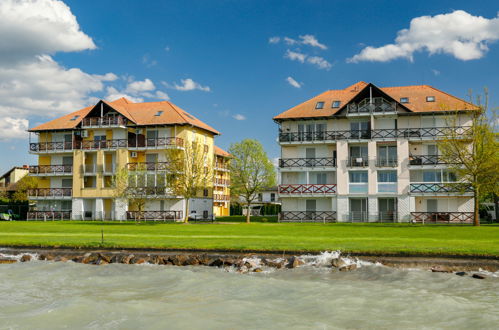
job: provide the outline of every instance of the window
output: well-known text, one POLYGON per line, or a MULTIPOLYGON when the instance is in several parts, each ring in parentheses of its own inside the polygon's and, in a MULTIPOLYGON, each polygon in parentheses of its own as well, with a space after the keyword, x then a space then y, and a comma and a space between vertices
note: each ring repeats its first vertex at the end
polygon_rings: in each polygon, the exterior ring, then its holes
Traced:
POLYGON ((315 109, 323 109, 324 105, 324 102, 317 102, 315 109))
POLYGON ((69 120, 74 121, 80 117, 79 115, 76 115, 69 120))
POLYGON ((435 96, 427 96, 426 99, 427 102, 435 102, 435 96))
POLYGON ((400 98, 400 103, 409 103, 409 98, 407 97, 404 97, 400 98))
POLYGON ((203 189, 203 195, 204 197, 208 196, 208 189, 203 189))
POLYGON ((368 172, 366 171, 352 171, 350 172, 349 173, 350 183, 367 183, 368 181, 368 172))
POLYGON ((386 183, 391 182, 389 183, 397 182, 397 171, 378 171, 378 182, 382 182, 386 183))
POLYGON ((164 111, 159 111, 154 115, 157 116, 161 116, 161 115, 163 112, 164 111))
POLYGON ((333 101, 332 106, 332 108, 339 108, 341 103, 341 101, 333 101))
POLYGON ((275 193, 271 193, 270 198, 271 202, 274 202, 275 200, 275 193))

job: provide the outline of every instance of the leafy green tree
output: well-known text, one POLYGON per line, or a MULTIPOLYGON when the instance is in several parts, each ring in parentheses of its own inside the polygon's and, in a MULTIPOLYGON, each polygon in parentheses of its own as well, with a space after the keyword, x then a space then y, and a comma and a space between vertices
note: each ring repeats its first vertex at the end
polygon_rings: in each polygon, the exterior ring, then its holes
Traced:
POLYGON ((129 171, 125 166, 116 171, 113 177, 114 197, 125 200, 130 202, 139 213, 139 217, 134 220, 140 220, 147 201, 146 173, 145 169, 139 169, 136 171, 129 171))
POLYGON ((12 195, 11 199, 16 202, 23 202, 28 201, 28 197, 27 193, 29 189, 34 189, 38 187, 38 178, 27 175, 26 175, 21 179, 15 183, 15 191, 12 195))
MULTIPOLYGON (((476 227, 480 225, 479 212, 479 202, 488 194, 499 195, 499 140, 495 128, 495 118, 491 119, 487 117, 487 102, 473 116, 470 131, 464 134, 455 130, 449 130, 445 139, 439 142, 438 146, 443 160, 448 163, 451 170, 456 173, 463 187, 471 187, 473 192, 474 206, 474 218, 473 223, 476 227)), ((455 121, 458 119, 453 119, 450 121, 455 121)), ((452 126, 452 122, 448 125, 452 126)))
POLYGON ((203 190, 212 186, 213 180, 213 167, 210 162, 212 160, 208 152, 208 146, 203 144, 200 139, 190 142, 187 140, 182 150, 174 149, 169 149, 166 154, 167 158, 167 164, 166 166, 168 174, 166 182, 166 187, 171 191, 173 195, 180 196, 185 199, 185 207, 184 222, 188 223, 190 199, 202 194, 203 190))
POLYGON ((253 139, 246 139, 242 141, 231 145, 229 151, 233 158, 230 163, 231 177, 231 194, 238 198, 242 198, 245 202, 247 209, 246 222, 250 224, 251 210, 251 204, 265 188, 276 185, 276 176, 275 169, 272 163, 269 159, 260 142, 253 139))

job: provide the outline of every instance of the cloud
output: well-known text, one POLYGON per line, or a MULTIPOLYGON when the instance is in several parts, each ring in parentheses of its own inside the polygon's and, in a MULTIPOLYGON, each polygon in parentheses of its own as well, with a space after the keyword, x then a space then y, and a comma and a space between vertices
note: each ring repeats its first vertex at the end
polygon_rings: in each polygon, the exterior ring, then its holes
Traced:
POLYGON ((313 35, 308 34, 304 35, 299 35, 298 40, 286 36, 281 39, 280 37, 276 36, 269 38, 269 43, 274 44, 278 44, 281 40, 286 44, 291 46, 296 45, 305 45, 313 47, 320 48, 321 50, 325 50, 329 47, 319 42, 317 38, 313 35))
POLYGON ((17 138, 26 138, 28 133, 27 134, 27 130, 29 125, 29 121, 25 119, 19 119, 8 117, 3 117, 0 123, 0 141, 12 139, 17 138))
POLYGON ((236 115, 231 116, 235 119, 239 121, 247 120, 246 119, 246 117, 244 115, 240 114, 234 114, 236 115))
POLYGON ((296 80, 291 77, 287 77, 286 80, 290 85, 296 88, 301 88, 302 85, 296 81, 296 80))
POLYGON ((432 72, 435 76, 439 76, 441 72, 439 70, 433 69, 431 70, 432 72))
POLYGON ((427 51, 430 55, 444 53, 464 61, 482 58, 488 50, 488 44, 499 39, 499 15, 495 18, 489 19, 479 16, 474 16, 462 10, 457 10, 451 13, 432 16, 424 16, 413 18, 410 23, 410 27, 399 31, 394 43, 378 47, 367 46, 360 53, 348 59, 348 62, 372 61, 385 62, 400 58, 404 58, 413 61, 413 53, 427 51))
POLYGON ((151 80, 147 78, 141 81, 136 81, 131 77, 124 77, 128 82, 124 90, 121 91, 116 88, 111 86, 107 87, 107 94, 105 98, 110 101, 124 97, 134 102, 144 102, 144 97, 154 99, 168 100, 170 99, 167 93, 156 89, 155 84, 151 80))
POLYGON ((288 49, 285 54, 284 57, 294 61, 298 61, 302 63, 304 63, 306 58, 308 55, 298 52, 292 51, 288 49))
POLYGON ((151 57, 147 54, 144 54, 142 58, 142 62, 145 66, 149 68, 154 66, 157 65, 157 61, 150 58, 151 57))
POLYGON ((177 85, 175 82, 173 86, 165 82, 162 83, 168 88, 172 88, 179 91, 187 91, 198 90, 206 92, 208 92, 211 90, 209 86, 203 86, 196 82, 190 78, 186 78, 188 79, 181 79, 181 85, 177 85))
POLYGON ((139 103, 144 101, 145 100, 141 97, 133 96, 119 91, 114 87, 111 86, 107 87, 107 95, 103 98, 109 101, 113 101, 123 97, 128 99, 132 101, 132 102, 139 103))
POLYGON ((270 44, 274 44, 279 43, 280 39, 280 37, 276 36, 272 37, 270 37, 268 41, 270 44))
POLYGON ((170 100, 170 98, 168 94, 162 91, 158 91, 160 90, 156 91, 155 96, 156 98, 166 100, 170 100))
POLYGON ((301 53, 297 51, 292 51, 288 49, 284 56, 284 57, 294 61, 299 61, 297 62, 303 63, 307 62, 308 63, 316 66, 317 68, 322 69, 329 70, 332 66, 332 64, 330 63, 322 57, 316 56, 310 56, 307 54, 301 53))
POLYGON ((146 78, 145 80, 141 81, 133 81, 128 84, 125 90, 125 92, 127 92, 133 94, 140 94, 141 92, 145 92, 152 91, 156 88, 154 84, 151 80, 146 78))

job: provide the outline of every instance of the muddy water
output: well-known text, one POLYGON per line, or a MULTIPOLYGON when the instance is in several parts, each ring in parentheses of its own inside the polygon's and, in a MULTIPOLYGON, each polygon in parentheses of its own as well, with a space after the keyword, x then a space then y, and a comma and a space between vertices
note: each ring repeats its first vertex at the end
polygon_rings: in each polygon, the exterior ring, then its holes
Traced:
POLYGON ((364 263, 354 272, 340 272, 323 267, 309 260, 309 265, 290 270, 269 270, 262 273, 241 274, 216 268, 113 264, 104 266, 95 266, 66 262, 32 262, 0 265, 0 329, 197 329, 292 329, 379 328, 400 329, 405 328, 494 329, 499 325, 499 278, 492 273, 484 280, 419 270, 402 270, 364 263))

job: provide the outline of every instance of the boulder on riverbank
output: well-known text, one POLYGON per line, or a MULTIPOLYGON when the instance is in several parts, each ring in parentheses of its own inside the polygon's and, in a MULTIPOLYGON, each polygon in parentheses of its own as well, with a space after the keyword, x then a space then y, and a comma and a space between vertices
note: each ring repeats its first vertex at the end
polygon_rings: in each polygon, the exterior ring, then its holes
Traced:
POLYGON ((21 262, 28 262, 32 260, 32 256, 27 254, 24 254, 20 259, 21 262))

